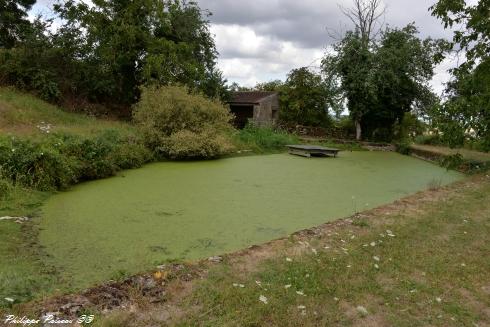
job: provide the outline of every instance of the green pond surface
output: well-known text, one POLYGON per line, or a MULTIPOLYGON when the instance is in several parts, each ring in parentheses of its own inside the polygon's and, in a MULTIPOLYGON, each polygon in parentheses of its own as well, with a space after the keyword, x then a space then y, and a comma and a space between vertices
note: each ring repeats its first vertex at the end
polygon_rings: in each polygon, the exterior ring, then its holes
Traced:
POLYGON ((140 169, 127 171, 117 177, 85 183, 50 198, 44 207, 41 222, 40 241, 49 256, 48 263, 58 268, 64 281, 74 287, 83 287, 115 277, 119 273, 135 273, 172 260, 191 260, 232 251, 287 235, 295 231, 311 227, 390 202, 407 195, 427 188, 430 184, 439 183, 443 185, 461 179, 463 175, 414 158, 393 153, 375 152, 341 152, 338 158, 305 158, 283 154, 241 157, 211 161, 191 162, 167 162, 151 164, 140 169))

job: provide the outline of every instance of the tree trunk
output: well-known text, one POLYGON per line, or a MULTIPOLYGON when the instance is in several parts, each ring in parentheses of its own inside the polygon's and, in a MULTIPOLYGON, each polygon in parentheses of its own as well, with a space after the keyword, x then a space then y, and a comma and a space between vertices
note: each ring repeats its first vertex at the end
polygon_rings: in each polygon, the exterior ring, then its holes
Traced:
POLYGON ((356 140, 359 141, 361 140, 361 125, 359 120, 357 120, 355 121, 356 131, 356 140))

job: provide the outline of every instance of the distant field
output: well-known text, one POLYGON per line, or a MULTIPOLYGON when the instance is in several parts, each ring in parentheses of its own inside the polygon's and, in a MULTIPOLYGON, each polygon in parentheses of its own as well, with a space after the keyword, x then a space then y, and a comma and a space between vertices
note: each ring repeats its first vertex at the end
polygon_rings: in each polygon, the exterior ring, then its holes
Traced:
POLYGON ((483 161, 490 161, 490 153, 486 153, 472 150, 464 149, 452 149, 448 147, 440 146, 424 145, 414 144, 410 146, 415 149, 432 152, 439 154, 446 155, 453 155, 458 153, 462 155, 466 159, 476 160, 483 161))

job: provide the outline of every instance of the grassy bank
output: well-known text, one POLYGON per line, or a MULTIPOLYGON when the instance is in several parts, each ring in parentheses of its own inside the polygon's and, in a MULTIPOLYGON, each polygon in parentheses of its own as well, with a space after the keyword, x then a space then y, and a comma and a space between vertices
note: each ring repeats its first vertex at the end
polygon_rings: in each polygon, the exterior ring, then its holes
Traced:
POLYGON ((290 144, 295 144, 299 142, 299 138, 294 135, 268 127, 257 127, 252 125, 248 125, 244 129, 236 131, 233 137, 233 143, 234 143, 238 153, 247 153, 247 152, 260 154, 267 153, 285 152, 285 145, 290 144))
POLYGON ((30 94, 18 91, 13 88, 4 87, 0 87, 0 134, 12 136, 43 136, 50 133, 67 133, 86 136, 95 135, 102 131, 109 129, 115 129, 122 133, 131 134, 135 133, 134 127, 127 123, 109 119, 99 119, 82 114, 70 112, 48 103, 30 94))
POLYGON ((460 171, 468 174, 483 173, 490 169, 490 154, 466 149, 453 149, 442 146, 426 145, 410 144, 412 145, 399 146, 398 151, 404 154, 409 154, 416 157, 436 163, 446 168, 460 171))
POLYGON ((448 147, 440 146, 428 145, 416 144, 412 144, 411 148, 424 151, 433 152, 441 155, 448 156, 457 154, 461 154, 464 159, 470 160, 474 160, 483 162, 490 161, 490 153, 481 152, 462 148, 460 149, 452 149, 448 147))
POLYGON ((273 242, 240 255, 225 258, 224 263, 213 266, 202 281, 196 281, 191 284, 182 280, 171 281, 167 289, 172 290, 164 305, 150 306, 140 299, 140 306, 132 312, 118 312, 98 322, 102 326, 144 326, 150 324, 158 325, 193 326, 326 326, 483 326, 490 323, 489 306, 490 264, 488 260, 490 249, 487 241, 490 230, 490 177, 480 176, 442 189, 429 191, 409 197, 394 204, 360 214, 353 220, 321 227, 310 232, 297 234, 284 241, 273 242))

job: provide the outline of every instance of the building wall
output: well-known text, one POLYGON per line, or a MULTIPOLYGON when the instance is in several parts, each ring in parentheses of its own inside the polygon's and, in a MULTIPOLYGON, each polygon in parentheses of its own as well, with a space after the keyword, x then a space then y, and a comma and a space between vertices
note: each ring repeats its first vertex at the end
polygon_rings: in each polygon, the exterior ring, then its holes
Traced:
POLYGON ((254 123, 261 125, 274 124, 277 119, 279 107, 279 101, 277 95, 273 95, 263 99, 259 104, 254 106, 254 123))

